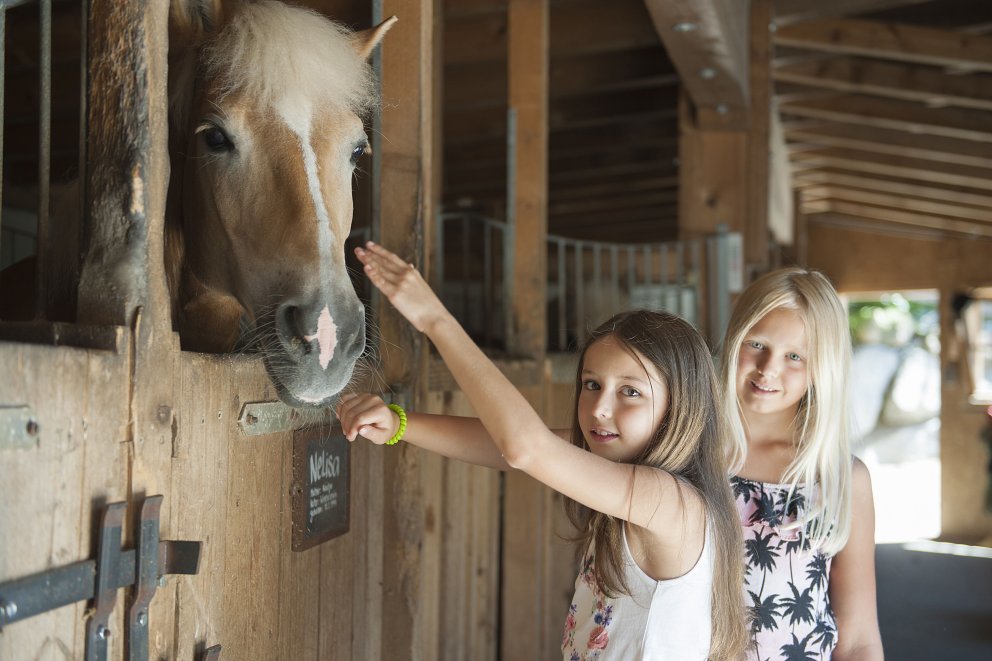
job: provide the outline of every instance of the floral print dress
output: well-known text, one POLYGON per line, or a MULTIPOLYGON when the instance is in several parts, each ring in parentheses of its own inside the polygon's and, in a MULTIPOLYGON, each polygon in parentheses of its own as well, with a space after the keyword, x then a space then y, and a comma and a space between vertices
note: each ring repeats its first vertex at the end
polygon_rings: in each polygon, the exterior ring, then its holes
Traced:
POLYGON ((806 504, 806 496, 800 487, 789 497, 789 485, 760 482, 734 476, 731 481, 738 513, 743 526, 746 564, 745 573, 745 598, 751 612, 754 645, 749 649, 747 659, 755 661, 829 660, 837 641, 836 624, 829 600, 828 585, 831 557, 812 550, 806 537, 798 528, 787 528, 801 517, 806 504))

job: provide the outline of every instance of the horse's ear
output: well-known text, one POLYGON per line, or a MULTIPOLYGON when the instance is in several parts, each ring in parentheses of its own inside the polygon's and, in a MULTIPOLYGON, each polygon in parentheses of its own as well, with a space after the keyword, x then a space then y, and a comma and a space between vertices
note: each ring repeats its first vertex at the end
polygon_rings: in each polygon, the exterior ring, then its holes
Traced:
POLYGON ((223 0, 171 0, 171 26, 175 34, 183 36, 191 40, 198 40, 207 35, 217 32, 223 24, 224 16, 223 0))
POLYGON ((362 59, 367 59, 394 23, 398 20, 396 16, 391 16, 378 25, 372 28, 354 33, 352 38, 356 50, 362 59))

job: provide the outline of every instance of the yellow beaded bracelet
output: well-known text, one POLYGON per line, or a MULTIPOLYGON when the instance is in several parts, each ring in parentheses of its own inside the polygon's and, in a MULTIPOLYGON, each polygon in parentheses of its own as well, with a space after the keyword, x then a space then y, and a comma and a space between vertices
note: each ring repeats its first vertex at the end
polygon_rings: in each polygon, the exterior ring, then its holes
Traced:
POLYGON ((386 445, 393 445, 399 442, 404 436, 407 426, 407 416, 405 410, 399 404, 389 404, 388 408, 396 413, 399 418, 399 426, 397 431, 394 436, 385 442, 386 445))

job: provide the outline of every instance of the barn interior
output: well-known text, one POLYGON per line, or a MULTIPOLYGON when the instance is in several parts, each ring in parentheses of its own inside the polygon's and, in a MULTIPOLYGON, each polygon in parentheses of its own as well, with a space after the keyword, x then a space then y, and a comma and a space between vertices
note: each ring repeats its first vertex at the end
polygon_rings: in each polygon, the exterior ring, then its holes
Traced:
MULTIPOLYGON (((870 462, 878 493, 879 531, 880 612, 884 642, 891 658, 979 658, 991 648, 988 605, 963 593, 908 602, 904 575, 939 556, 904 554, 906 544, 944 554, 971 553, 946 575, 988 578, 992 543, 989 454, 992 445, 992 3, 966 0, 377 0, 301 0, 297 3, 360 30, 394 14, 400 18, 374 57, 382 101, 365 126, 373 147, 354 177, 355 215, 349 246, 373 238, 418 264, 462 323, 552 425, 568 425, 576 344, 589 329, 622 307, 652 307, 674 311, 696 324, 717 351, 734 298, 754 277, 792 263, 824 271, 851 306, 856 362, 881 379, 864 407, 855 452, 870 462), (889 524, 908 509, 929 523, 902 531, 889 524), (922 383, 897 402, 897 384, 922 383), (907 607, 928 624, 906 622, 907 607)), ((275 400, 258 357, 184 352, 170 314, 161 263, 161 217, 169 170, 164 143, 168 13, 164 6, 115 13, 113 0, 15 0, 2 3, 2 216, 0 220, 0 360, 11 379, 0 392, 0 411, 28 405, 44 433, 25 448, 0 442, 0 467, 25 494, 0 505, 0 530, 16 530, 32 516, 40 523, 31 535, 0 534, 0 583, 95 555, 97 504, 165 492, 164 530, 178 539, 212 539, 200 576, 177 579, 156 597, 151 644, 163 658, 201 658, 216 643, 229 658, 392 658, 487 659, 556 658, 575 572, 559 496, 532 480, 427 456, 414 448, 352 447, 351 530, 303 554, 291 552, 288 497, 293 429, 249 440, 237 423, 245 402, 275 400), (107 239, 98 188, 77 185, 125 159, 138 140, 119 126, 138 121, 147 131, 148 236, 138 239, 147 281, 102 286, 113 294, 78 288, 86 262, 107 239), (102 62, 139 49, 135 104, 122 104, 102 62), (52 282, 52 264, 62 259, 70 286, 52 282), (83 209, 81 224, 65 221, 65 207, 83 209), (28 487, 36 474, 56 477, 28 487)), ((438 358, 357 275, 354 280, 376 328, 373 386, 418 410, 470 416, 471 408, 438 358)), ((86 644, 82 603, 30 624, 14 624, 0 631, 0 658, 52 654, 57 639, 76 658, 86 644)))

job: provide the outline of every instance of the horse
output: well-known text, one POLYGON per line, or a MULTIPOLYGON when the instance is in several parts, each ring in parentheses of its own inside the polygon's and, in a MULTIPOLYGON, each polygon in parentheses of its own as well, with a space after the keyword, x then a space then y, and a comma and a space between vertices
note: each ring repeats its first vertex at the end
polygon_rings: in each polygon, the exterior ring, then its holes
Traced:
POLYGON ((361 117, 378 103, 368 57, 397 18, 392 17, 372 29, 354 33, 313 11, 271 0, 229 5, 219 0, 173 0, 170 8, 169 81, 169 146, 171 171, 165 222, 165 264, 174 321, 184 349, 205 352, 226 352, 247 347, 257 349, 282 401, 296 407, 326 406, 351 380, 353 369, 365 350, 365 313, 345 266, 345 241, 351 228, 353 208, 351 181, 358 160, 370 150, 361 117))

